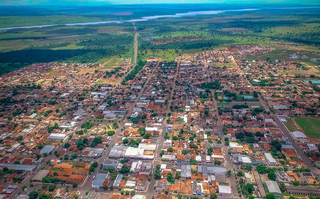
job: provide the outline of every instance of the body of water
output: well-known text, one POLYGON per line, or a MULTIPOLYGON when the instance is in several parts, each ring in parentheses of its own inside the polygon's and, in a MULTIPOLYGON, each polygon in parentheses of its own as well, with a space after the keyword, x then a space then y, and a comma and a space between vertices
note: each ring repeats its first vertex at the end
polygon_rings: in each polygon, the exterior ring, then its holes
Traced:
POLYGON ((173 15, 161 15, 149 16, 143 17, 139 19, 122 20, 116 21, 110 21, 90 22, 80 23, 60 24, 45 25, 27 26, 14 27, 0 28, 0 29, 4 30, 21 29, 42 28, 56 26, 81 26, 94 25, 109 24, 113 23, 116 24, 129 22, 130 23, 136 22, 140 22, 158 19, 163 18, 178 18, 187 16, 206 15, 214 15, 227 12, 242 12, 260 10, 258 9, 236 9, 234 10, 220 10, 204 11, 200 11, 181 13, 177 13, 173 15))

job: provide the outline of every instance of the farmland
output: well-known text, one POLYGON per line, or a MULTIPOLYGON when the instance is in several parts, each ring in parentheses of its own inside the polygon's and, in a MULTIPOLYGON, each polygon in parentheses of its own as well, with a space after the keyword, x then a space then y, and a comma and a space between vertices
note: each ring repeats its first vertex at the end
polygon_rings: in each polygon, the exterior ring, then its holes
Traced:
MULTIPOLYGON (((298 50, 302 51, 297 61, 313 67, 320 64, 320 60, 309 61, 313 58, 320 58, 318 54, 320 41, 317 33, 320 25, 317 21, 320 17, 316 9, 296 11, 286 10, 281 13, 273 12, 273 15, 267 15, 263 12, 249 11, 244 14, 240 12, 228 13, 217 15, 206 15, 194 17, 168 18, 157 19, 135 23, 136 29, 139 33, 139 47, 138 55, 143 59, 150 57, 156 57, 162 60, 174 60, 177 56, 190 54, 213 49, 223 49, 227 47, 248 44, 271 45, 275 50, 267 54, 250 57, 254 59, 265 60, 288 60, 292 54, 298 50), (274 41, 289 42, 300 42, 304 45, 286 47, 272 45, 274 41)), ((134 29, 132 23, 110 24, 80 26, 66 26, 62 25, 49 27, 26 29, 14 29, 0 32, 0 42, 1 74, 38 62, 78 62, 82 63, 95 62, 99 64, 118 57, 133 57, 133 37, 134 29), (29 54, 31 53, 37 55, 36 59, 29 54), (49 53, 54 56, 45 56, 49 53)), ((135 13, 130 16, 113 15, 109 12, 104 12, 103 7, 96 10, 89 9, 79 12, 75 10, 66 15, 64 11, 54 10, 52 14, 43 16, 43 11, 35 11, 31 14, 25 11, 19 11, 24 20, 18 20, 20 16, 12 16, 9 12, 0 17, 0 27, 75 23, 111 20, 122 20, 141 17, 141 13, 135 13)), ((218 63, 219 67, 231 67, 233 64, 224 64, 218 63)), ((155 10, 145 10, 144 14, 152 15, 155 10)), ((298 72, 301 76, 309 73, 298 72)), ((312 74, 317 74, 317 71, 311 71, 312 74)), ((170 12, 163 10, 163 14, 170 12)), ((235 48, 234 53, 238 53, 235 48)), ((298 73, 293 70, 293 74, 298 73)), ((125 10, 128 8, 120 8, 125 10)))

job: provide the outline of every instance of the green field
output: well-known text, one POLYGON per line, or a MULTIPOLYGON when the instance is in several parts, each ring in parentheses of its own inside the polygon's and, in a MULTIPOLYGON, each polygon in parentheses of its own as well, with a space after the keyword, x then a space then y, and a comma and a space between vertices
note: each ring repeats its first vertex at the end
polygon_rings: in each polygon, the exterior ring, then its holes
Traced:
POLYGON ((311 138, 320 138, 320 130, 319 132, 320 126, 320 120, 312 118, 295 118, 295 121, 307 135, 311 138))
MULTIPOLYGON (((320 65, 320 61, 310 62, 310 58, 320 58, 315 52, 320 52, 319 15, 317 10, 306 10, 292 11, 285 14, 271 11, 272 14, 254 11, 243 12, 226 13, 213 16, 209 15, 158 19, 134 24, 139 34, 138 42, 139 48, 138 56, 144 59, 151 57, 156 57, 160 59, 173 61, 176 57, 211 50, 240 45, 267 45, 272 47, 276 50, 266 54, 252 56, 247 59, 259 59, 284 60, 289 59, 290 55, 300 50, 306 50, 303 52, 308 58, 296 60, 310 66, 320 65), (287 47, 273 46, 269 43, 274 41, 300 43, 304 45, 287 47)), ((113 58, 128 57, 133 58, 134 27, 130 22, 118 24, 106 24, 82 26, 57 26, 38 28, 6 30, 0 31, 0 74, 6 73, 34 63, 45 62, 56 62, 99 63, 106 62, 113 58)), ((68 15, 64 10, 54 9, 51 15, 47 15, 47 10, 17 11, 11 7, 13 15, 8 12, 4 15, 0 15, 0 28, 4 27, 72 23, 114 20, 137 19, 145 15, 134 13, 135 16, 119 16, 95 7, 89 8, 86 7, 68 11, 68 15)), ((152 16, 158 12, 157 8, 143 8, 144 12, 148 12, 152 16)), ((316 71, 302 72, 298 71, 299 75, 320 74, 316 71)), ((232 67, 233 63, 218 63, 219 67, 232 67)), ((161 9, 162 12, 165 16, 166 10, 161 9)))
POLYGON ((277 49, 273 51, 264 55, 257 57, 260 59, 265 60, 269 58, 271 60, 283 60, 288 59, 290 58, 290 54, 292 54, 297 51, 293 51, 282 49, 277 49))
POLYGON ((156 57, 162 60, 176 60, 174 59, 180 55, 174 50, 172 49, 168 49, 166 50, 155 50, 157 51, 148 50, 140 51, 139 55, 142 57, 142 60, 146 59, 150 57, 156 57))
POLYGON ((213 36, 208 33, 209 32, 201 31, 177 31, 179 32, 174 32, 162 34, 157 35, 155 38, 158 39, 172 37, 187 37, 185 36, 200 37, 204 38, 206 37, 210 37, 213 36))
POLYGON ((50 48, 53 50, 66 50, 70 49, 71 50, 81 49, 84 47, 82 46, 77 46, 76 43, 72 43, 70 44, 62 47, 50 48))

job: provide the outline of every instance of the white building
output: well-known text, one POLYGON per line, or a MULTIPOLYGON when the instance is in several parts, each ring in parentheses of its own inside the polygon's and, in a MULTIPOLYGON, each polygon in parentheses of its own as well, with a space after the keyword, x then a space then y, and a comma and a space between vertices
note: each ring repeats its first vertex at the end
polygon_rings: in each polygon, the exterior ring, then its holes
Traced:
POLYGON ((277 197, 283 196, 282 195, 282 193, 277 183, 278 182, 272 181, 266 181, 265 184, 266 182, 266 187, 269 193, 270 193, 276 196, 277 197))
POLYGON ((265 153, 265 157, 267 161, 270 166, 276 166, 277 162, 276 161, 271 154, 272 153, 265 153))
POLYGON ((230 186, 220 185, 218 187, 220 197, 221 196, 227 196, 232 194, 231 187, 230 186))
POLYGON ((252 163, 251 159, 247 156, 239 156, 239 162, 241 162, 243 164, 252 164, 252 163))
POLYGON ((303 143, 305 143, 309 141, 308 137, 302 132, 298 131, 293 131, 295 132, 291 132, 292 137, 297 141, 303 143))
POLYGON ((149 132, 153 132, 158 131, 158 127, 156 126, 154 127, 147 127, 146 126, 145 131, 149 133, 149 132))
POLYGON ((58 133, 51 133, 48 139, 51 140, 62 140, 66 138, 64 137, 68 136, 66 134, 58 133))
POLYGON ((131 198, 134 199, 146 199, 146 196, 144 195, 135 195, 131 198))

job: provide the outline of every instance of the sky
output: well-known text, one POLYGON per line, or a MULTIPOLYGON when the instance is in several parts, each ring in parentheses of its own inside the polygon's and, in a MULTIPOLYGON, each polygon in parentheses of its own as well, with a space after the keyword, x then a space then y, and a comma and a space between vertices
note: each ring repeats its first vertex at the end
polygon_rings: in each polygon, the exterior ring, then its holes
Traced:
POLYGON ((235 4, 271 4, 275 3, 286 4, 320 4, 320 0, 302 0, 304 1, 298 0, 0 0, 0 5, 16 5, 14 6, 25 5, 90 5, 121 4, 204 4, 208 3, 235 4))

